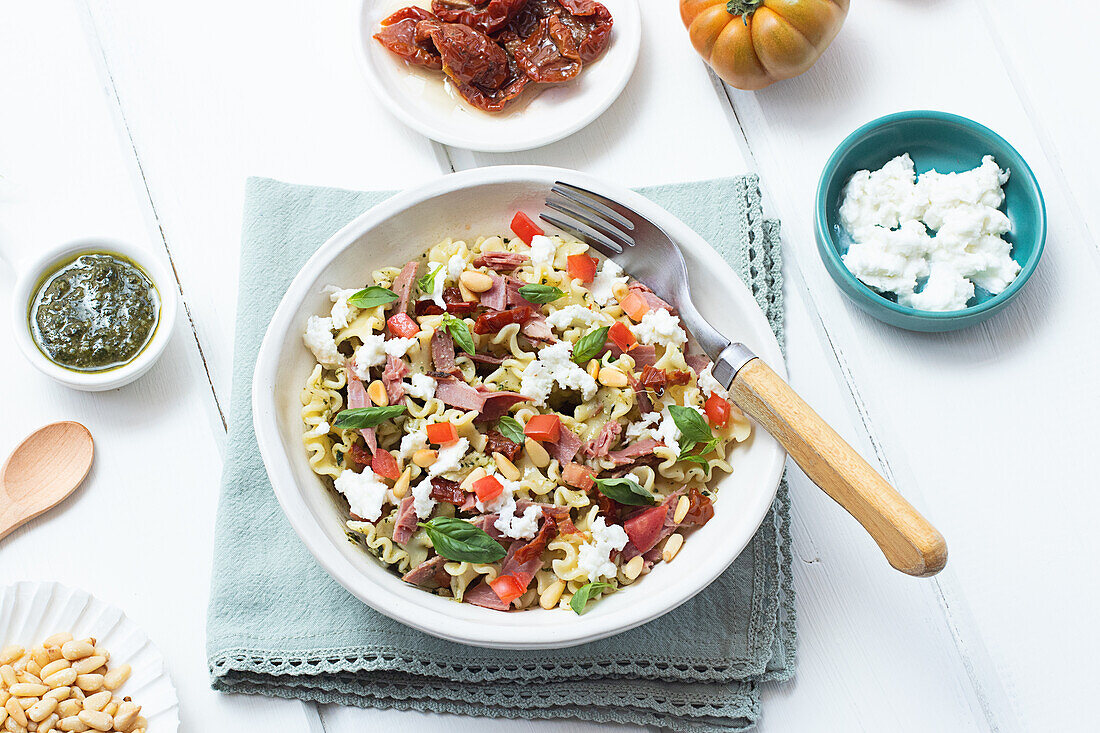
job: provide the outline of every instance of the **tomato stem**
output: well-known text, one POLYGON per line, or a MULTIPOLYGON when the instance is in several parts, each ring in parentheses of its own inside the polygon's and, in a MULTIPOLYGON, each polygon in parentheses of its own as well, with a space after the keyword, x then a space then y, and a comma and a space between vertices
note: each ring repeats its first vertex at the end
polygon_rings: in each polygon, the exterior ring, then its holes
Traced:
POLYGON ((765 0, 728 0, 726 7, 728 12, 732 15, 742 17, 744 23, 746 23, 753 13, 763 4, 765 0))

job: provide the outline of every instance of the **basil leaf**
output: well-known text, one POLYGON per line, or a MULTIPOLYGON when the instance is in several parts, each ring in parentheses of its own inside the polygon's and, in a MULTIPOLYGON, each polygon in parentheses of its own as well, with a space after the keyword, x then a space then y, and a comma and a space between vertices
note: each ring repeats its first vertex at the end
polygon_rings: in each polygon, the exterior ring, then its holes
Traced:
POLYGON ((437 553, 448 560, 481 563, 497 562, 506 555, 505 549, 486 532, 468 522, 452 517, 436 517, 425 523, 417 523, 424 528, 437 553))
POLYGON ((691 449, 696 443, 710 441, 712 437, 711 430, 701 414, 691 407, 676 405, 670 405, 668 409, 673 420, 682 435, 679 442, 681 455, 691 449))
POLYGON ((379 286, 371 286, 355 293, 347 298, 348 304, 361 309, 365 309, 374 307, 392 302, 398 299, 397 294, 390 290, 379 286))
POLYGON ((469 354, 475 354, 475 349, 473 339, 467 325, 463 320, 447 314, 444 318, 442 322, 443 327, 451 337, 455 344, 465 352, 469 354))
POLYGON ((540 304, 550 303, 563 297, 564 292, 558 288, 553 286, 542 284, 528 284, 519 288, 518 292, 521 297, 530 302, 540 304))
POLYGON ((430 294, 434 291, 434 282, 437 275, 443 268, 444 264, 440 264, 433 270, 417 279, 416 283, 419 291, 423 293, 430 294))
POLYGON ((579 615, 583 614, 586 606, 593 594, 600 593, 615 588, 610 583, 602 582, 592 582, 584 585, 573 594, 569 604, 572 610, 579 615))
POLYGON ((596 486, 601 493, 621 504, 634 506, 655 505, 656 501, 652 494, 639 485, 634 479, 625 476, 616 478, 596 479, 596 486))
POLYGON ((386 421, 402 415, 406 409, 404 405, 387 406, 346 409, 338 414, 334 422, 335 427, 345 429, 361 429, 374 427, 386 421))
POLYGON ((497 430, 505 437, 515 443, 522 445, 525 443, 525 435, 522 425, 514 417, 508 416, 502 416, 497 424, 497 430))
POLYGON ((572 360, 576 363, 583 364, 596 357, 603 350, 609 329, 608 325, 587 333, 578 340, 573 350, 572 360))

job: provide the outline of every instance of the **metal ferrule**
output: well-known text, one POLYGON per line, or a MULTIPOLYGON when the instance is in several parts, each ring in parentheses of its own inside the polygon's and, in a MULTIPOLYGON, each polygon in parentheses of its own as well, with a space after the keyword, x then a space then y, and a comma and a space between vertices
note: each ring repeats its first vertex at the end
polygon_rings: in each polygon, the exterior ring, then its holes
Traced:
POLYGON ((712 371, 713 376, 724 388, 728 389, 739 371, 751 360, 758 357, 742 343, 730 343, 718 356, 714 363, 712 371))

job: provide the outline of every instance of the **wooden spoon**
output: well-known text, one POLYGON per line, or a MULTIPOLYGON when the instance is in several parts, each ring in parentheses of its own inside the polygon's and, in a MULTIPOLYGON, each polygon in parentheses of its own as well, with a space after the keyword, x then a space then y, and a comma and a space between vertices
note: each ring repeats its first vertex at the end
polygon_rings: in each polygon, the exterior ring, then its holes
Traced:
POLYGON ((57 505, 71 494, 82 482, 90 470, 94 453, 93 437, 84 425, 73 421, 61 421, 44 426, 27 437, 11 454, 0 471, 0 540, 21 525, 57 505))

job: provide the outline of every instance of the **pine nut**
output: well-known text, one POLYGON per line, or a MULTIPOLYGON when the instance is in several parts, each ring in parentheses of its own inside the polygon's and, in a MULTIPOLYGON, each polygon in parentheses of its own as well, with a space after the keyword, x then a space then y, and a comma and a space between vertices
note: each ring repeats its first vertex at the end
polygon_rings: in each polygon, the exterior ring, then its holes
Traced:
POLYGON ((72 640, 64 644, 61 649, 63 655, 65 659, 72 661, 92 656, 94 652, 94 646, 85 641, 72 640))
POLYGON ((44 720, 52 714, 57 707, 58 702, 51 698, 43 698, 29 708, 26 712, 28 718, 36 723, 44 720))
POLYGON ((136 721, 141 708, 131 702, 123 702, 119 707, 118 712, 114 718, 114 725, 117 730, 122 731, 128 731, 136 721))
POLYGON ((110 715, 113 719, 118 708, 118 702, 112 701, 107 704, 103 710, 106 714, 110 715))
POLYGON ((127 680, 131 673, 131 666, 128 664, 123 664, 115 667, 107 672, 104 676, 104 687, 108 690, 115 690, 122 686, 127 680))
POLYGON ((106 664, 106 659, 102 656, 97 655, 84 658, 77 661, 72 665, 72 669, 75 670, 78 675, 91 673, 97 670, 106 664))
POLYGON ((25 710, 29 709, 31 706, 37 702, 37 698, 33 697, 17 697, 13 699, 15 699, 21 707, 25 710))
MULTIPOLYGON (((11 696, 9 692, 6 689, 0 688, 0 709, 4 708, 3 707, 11 696)), ((0 722, 2 722, 1 718, 0 722)))
POLYGON ((18 725, 12 717, 8 717, 4 724, 4 729, 10 733, 23 733, 29 729, 18 725))
POLYGON ((538 468, 544 468, 548 466, 550 462, 550 457, 546 449, 537 441, 530 438, 526 438, 524 444, 527 455, 533 464, 538 468))
POLYGON ((75 682, 77 687, 85 693, 93 693, 99 691, 103 686, 103 675, 99 674, 82 674, 77 676, 75 682))
POLYGON ((389 404, 388 393, 382 381, 378 380, 374 380, 369 385, 367 389, 368 395, 373 403, 377 406, 386 406, 389 404))
POLYGON ((600 368, 600 364, 599 360, 595 359, 591 359, 586 366, 586 370, 589 375, 594 379, 598 377, 600 368))
POLYGON ((16 697, 37 697, 46 693, 50 688, 43 684, 23 683, 18 683, 9 687, 9 692, 16 697))
POLYGON ((671 562, 678 553, 682 546, 684 539, 683 535, 674 532, 667 540, 662 551, 662 560, 665 562, 671 562))
POLYGON ((78 674, 77 670, 72 667, 68 667, 55 672, 43 682, 51 688, 71 686, 76 681, 78 674))
POLYGON ((61 648, 66 642, 70 641, 74 638, 70 632, 59 632, 47 638, 43 643, 43 647, 52 647, 50 646, 61 648))
POLYGON ((0 666, 0 678, 6 687, 10 687, 18 682, 15 671, 11 665, 0 666))
POLYGON ((552 609, 557 606, 566 586, 565 581, 559 579, 544 590, 539 599, 539 604, 541 608, 548 610, 552 609))
POLYGON ((63 718, 72 716, 76 716, 79 711, 83 709, 80 701, 75 699, 69 699, 60 702, 58 706, 58 713, 63 718))
POLYGON ((400 499, 404 498, 408 490, 411 479, 412 468, 410 467, 405 467, 405 469, 395 483, 393 488, 393 492, 396 498, 400 499))
POLYGON ((61 686, 53 689, 46 693, 43 697, 53 699, 59 702, 63 701, 69 698, 71 688, 67 686, 61 686))
POLYGON ((111 656, 109 652, 98 647, 96 647, 94 654, 97 656, 102 656, 109 663, 111 656))
POLYGON ((625 387, 628 382, 625 373, 616 367, 610 366, 605 366, 599 369, 598 381, 602 384, 609 387, 620 388, 625 387))
POLYGON ((85 692, 77 686, 70 687, 70 697, 80 702, 86 697, 85 692))
POLYGON ((69 661, 65 659, 60 659, 51 662, 43 667, 41 671, 42 673, 43 679, 47 679, 52 674, 60 670, 68 668, 71 666, 69 661))
POLYGON ((110 691, 103 690, 86 698, 83 702, 83 709, 91 711, 101 711, 110 702, 112 695, 110 691))
POLYGON ((88 730, 89 726, 79 719, 76 715, 60 719, 59 726, 62 731, 81 733, 88 730))
POLYGON ((139 728, 142 729, 148 728, 148 722, 145 717, 139 715, 139 716, 135 722, 135 730, 139 728))
POLYGON ((109 731, 113 726, 113 721, 110 715, 103 712, 84 710, 78 714, 78 719, 91 728, 100 731, 109 731))
POLYGON ((0 707, 0 723, 4 723, 7 719, 9 715, 5 707, 0 707))
POLYGON ((499 471, 505 478, 511 481, 518 481, 522 474, 512 461, 502 454, 495 451, 492 455, 499 471))
POLYGON ((7 712, 10 719, 15 721, 19 726, 26 727, 28 720, 25 711, 14 696, 9 698, 5 706, 7 712))
POLYGON ((45 650, 49 659, 51 662, 59 660, 64 658, 61 648, 56 646, 46 646, 45 650))
POLYGON ((624 283, 616 283, 612 286, 611 291, 613 296, 616 300, 621 302, 623 298, 625 298, 629 292, 629 287, 624 283))
POLYGON ((644 557, 641 555, 637 555, 625 564, 622 569, 624 574, 628 579, 633 580, 637 579, 641 573, 644 566, 644 557))
POLYGON ((41 667, 32 656, 25 664, 24 670, 20 674, 25 676, 30 675, 39 678, 41 667))
POLYGON ((20 659, 24 655, 25 650, 22 646, 14 645, 9 645, 0 650, 0 664, 8 665, 20 659))
POLYGON ((31 652, 31 657, 40 668, 45 666, 51 662, 50 658, 46 650, 41 647, 36 647, 31 652))
POLYGON ((473 270, 467 270, 462 272, 458 281, 473 293, 482 293, 491 289, 493 285, 493 280, 489 275, 473 270))
POLYGON ((412 457, 413 463, 421 468, 425 468, 434 463, 437 458, 437 451, 430 449, 420 449, 415 451, 412 457))
POLYGON ((464 491, 472 491, 472 484, 484 477, 488 474, 483 467, 477 466, 479 467, 474 468, 460 484, 460 488, 464 491))
POLYGON ((677 503, 673 518, 675 523, 679 524, 683 522, 689 509, 690 503, 688 496, 681 496, 677 503))

